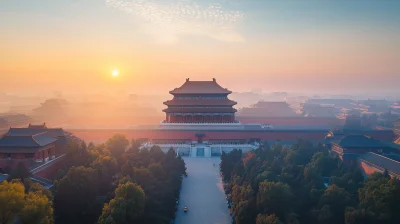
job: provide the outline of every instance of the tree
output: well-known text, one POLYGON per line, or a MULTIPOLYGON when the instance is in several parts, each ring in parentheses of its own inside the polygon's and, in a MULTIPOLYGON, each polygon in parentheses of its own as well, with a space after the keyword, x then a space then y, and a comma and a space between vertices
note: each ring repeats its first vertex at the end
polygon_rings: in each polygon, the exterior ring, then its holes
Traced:
POLYGON ((49 189, 44 188, 41 184, 37 183, 32 183, 27 190, 29 191, 27 192, 32 192, 42 194, 46 196, 50 202, 52 202, 54 198, 53 195, 49 189))
MULTIPOLYGON (((13 180, 12 182, 5 181, 0 184, 0 223, 4 224, 13 223, 18 216, 23 224, 50 224, 54 222, 53 217, 53 209, 51 200, 39 190, 25 194, 24 186, 21 182, 13 180)), ((33 185, 35 190, 39 188, 33 185)))
POLYGON ((105 144, 107 148, 115 158, 120 159, 121 155, 124 153, 127 148, 129 144, 129 141, 124 135, 120 134, 115 134, 114 136, 107 140, 107 141, 105 144))
POLYGON ((70 141, 67 145, 66 155, 64 160, 66 164, 66 170, 71 167, 74 166, 84 166, 89 164, 90 162, 90 155, 84 142, 76 140, 72 140, 74 141, 70 141))
POLYGON ((292 200, 294 197, 292 190, 289 185, 285 184, 281 182, 272 182, 264 181, 260 183, 258 192, 257 197, 257 206, 259 210, 265 213, 270 214, 274 213, 278 215, 278 217, 284 217, 285 212, 290 210, 292 204, 292 200))
POLYGON ((348 224, 371 224, 378 223, 378 220, 376 220, 376 217, 374 213, 365 209, 360 209, 348 208, 345 213, 345 223, 348 224))
POLYGON ((100 217, 98 222, 101 224, 111 223, 126 224, 135 222, 139 217, 143 214, 145 205, 145 193, 141 187, 131 182, 127 182, 127 183, 119 185, 115 192, 115 198, 110 201, 109 203, 104 205, 103 211, 100 217))
POLYGON ((396 179, 390 179, 386 177, 379 173, 377 173, 368 177, 363 188, 359 189, 359 200, 360 202, 359 207, 375 214, 378 222, 385 223, 400 223, 400 215, 398 211, 400 211, 400 206, 398 202, 400 199, 400 182, 396 179))
POLYGON ((21 183, 15 182, 9 182, 5 181, 1 183, 0 184, 0 223, 5 224, 11 223, 14 219, 20 212, 22 210, 20 209, 24 207, 24 187, 21 183))
POLYGON ((279 218, 274 214, 270 215, 266 215, 258 214, 256 220, 256 224, 283 224, 283 222, 281 222, 279 218))
POLYGON ((322 223, 343 223, 344 221, 345 208, 352 205, 353 203, 351 199, 351 195, 342 188, 335 185, 330 185, 325 191, 321 197, 319 201, 319 205, 321 208, 320 214, 319 216, 322 223))
POLYGON ((55 183, 56 192, 54 201, 56 217, 56 223, 94 223, 101 212, 101 205, 96 201, 97 191, 98 193, 99 178, 98 171, 91 168, 87 168, 80 166, 82 167, 72 167, 68 172, 65 177, 55 183))
POLYGON ((48 198, 47 196, 42 194, 42 193, 38 191, 36 192, 29 192, 25 199, 25 204, 20 214, 20 216, 22 223, 27 224, 49 224, 54 222, 53 217, 53 210, 52 203, 48 198))

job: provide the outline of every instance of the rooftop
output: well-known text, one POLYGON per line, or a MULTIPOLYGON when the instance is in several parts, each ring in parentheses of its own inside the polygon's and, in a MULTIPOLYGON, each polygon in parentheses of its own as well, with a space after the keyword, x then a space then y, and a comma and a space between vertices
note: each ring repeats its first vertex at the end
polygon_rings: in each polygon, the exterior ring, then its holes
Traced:
POLYGON ((164 102, 165 105, 172 106, 190 106, 194 105, 201 106, 232 106, 237 104, 236 102, 228 99, 203 99, 199 98, 201 99, 175 99, 164 102))
POLYGON ((202 108, 204 107, 194 108, 190 107, 186 108, 170 108, 172 107, 162 110, 165 112, 172 113, 235 113, 237 110, 233 108, 229 107, 223 108, 220 107, 216 108, 202 108))
POLYGON ((287 102, 283 101, 258 101, 257 103, 253 105, 253 107, 258 108, 264 108, 275 107, 279 107, 284 108, 289 107, 289 104, 287 102))
POLYGON ((344 128, 342 129, 336 129, 331 131, 331 134, 335 137, 341 137, 349 135, 363 135, 371 137, 374 139, 382 141, 393 141, 396 139, 396 135, 393 131, 392 129, 350 129, 344 128))
POLYGON ((228 94, 233 93, 227 89, 222 87, 217 83, 215 79, 212 80, 214 81, 191 81, 187 78, 186 81, 182 86, 171 91, 169 92, 172 94, 228 94))
POLYGON ((46 123, 45 122, 42 124, 29 124, 28 128, 37 129, 47 129, 46 123))
POLYGON ((349 148, 353 147, 358 148, 366 147, 371 148, 371 147, 375 148, 386 147, 386 145, 377 140, 374 139, 370 137, 368 137, 364 135, 359 134, 357 135, 349 135, 343 138, 336 142, 336 144, 344 148, 349 148))
POLYGON ((373 164, 382 168, 386 169, 390 172, 397 173, 395 174, 400 175, 400 162, 396 161, 385 156, 370 152, 359 156, 360 159, 365 160, 372 163, 373 164))
POLYGON ((10 128, 8 132, 4 135, 11 136, 29 136, 44 132, 50 133, 49 134, 53 137, 58 137, 67 136, 71 134, 67 132, 66 132, 61 128, 10 128))
POLYGON ((57 141, 57 139, 53 137, 48 133, 46 132, 36 134, 32 135, 21 136, 23 135, 18 136, 4 135, 0 140, 0 147, 12 147, 31 148, 42 147, 48 145, 57 141))

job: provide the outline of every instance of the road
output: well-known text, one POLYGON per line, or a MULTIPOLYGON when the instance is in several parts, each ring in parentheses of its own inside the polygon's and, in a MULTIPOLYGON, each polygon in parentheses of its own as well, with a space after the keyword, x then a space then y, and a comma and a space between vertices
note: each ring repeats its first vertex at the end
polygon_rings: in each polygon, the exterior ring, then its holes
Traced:
POLYGON ((204 158, 194 158, 184 157, 187 168, 188 177, 184 177, 180 197, 180 202, 178 208, 177 214, 174 224, 229 224, 231 219, 229 213, 222 185, 222 181, 219 172, 220 157, 204 158), (188 208, 188 212, 184 214, 183 209, 186 205, 188 208), (213 165, 214 162, 215 168, 213 165))

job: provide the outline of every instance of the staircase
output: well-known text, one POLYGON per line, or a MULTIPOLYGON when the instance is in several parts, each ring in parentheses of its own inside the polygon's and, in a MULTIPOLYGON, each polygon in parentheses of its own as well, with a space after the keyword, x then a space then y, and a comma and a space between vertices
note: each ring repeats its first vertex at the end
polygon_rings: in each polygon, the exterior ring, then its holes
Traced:
POLYGON ((197 157, 197 147, 191 147, 190 150, 190 155, 188 156, 193 157, 197 157))
POLYGON ((211 157, 211 147, 205 147, 204 150, 204 157, 211 157))

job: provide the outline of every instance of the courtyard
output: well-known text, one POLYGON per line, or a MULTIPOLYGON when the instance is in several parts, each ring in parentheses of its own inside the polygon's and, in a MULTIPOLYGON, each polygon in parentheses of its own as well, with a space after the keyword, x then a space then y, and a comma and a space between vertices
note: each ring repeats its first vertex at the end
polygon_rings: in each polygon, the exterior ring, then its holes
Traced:
POLYGON ((180 201, 175 221, 174 224, 227 224, 231 223, 231 218, 229 214, 227 203, 226 201, 221 178, 219 174, 219 169, 220 157, 203 158, 197 158, 183 157, 186 164, 188 176, 183 179, 183 182, 180 197, 180 201), (188 209, 188 212, 184 214, 183 210, 186 205, 188 209))

